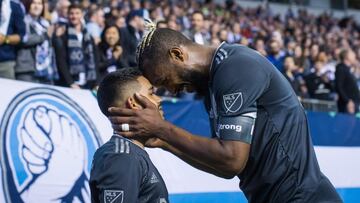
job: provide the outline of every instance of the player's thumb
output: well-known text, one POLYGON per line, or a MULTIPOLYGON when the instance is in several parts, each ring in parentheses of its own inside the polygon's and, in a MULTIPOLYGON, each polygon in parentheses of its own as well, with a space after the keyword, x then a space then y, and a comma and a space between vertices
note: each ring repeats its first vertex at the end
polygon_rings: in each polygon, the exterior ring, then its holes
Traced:
POLYGON ((149 99, 142 95, 138 93, 135 93, 135 98, 138 103, 144 108, 151 108, 155 106, 149 99))

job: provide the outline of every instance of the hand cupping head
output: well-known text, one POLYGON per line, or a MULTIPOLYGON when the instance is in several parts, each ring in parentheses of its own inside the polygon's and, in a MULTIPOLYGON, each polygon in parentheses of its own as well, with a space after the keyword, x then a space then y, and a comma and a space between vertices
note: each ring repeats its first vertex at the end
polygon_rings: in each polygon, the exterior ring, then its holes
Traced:
POLYGON ((155 89, 145 77, 143 77, 141 71, 136 68, 126 68, 110 73, 104 77, 100 84, 98 89, 97 96, 98 104, 101 110, 104 115, 109 116, 108 107, 123 107, 133 109, 141 109, 142 106, 134 96, 137 92, 142 95, 155 105, 161 110, 161 99, 155 93, 155 89))

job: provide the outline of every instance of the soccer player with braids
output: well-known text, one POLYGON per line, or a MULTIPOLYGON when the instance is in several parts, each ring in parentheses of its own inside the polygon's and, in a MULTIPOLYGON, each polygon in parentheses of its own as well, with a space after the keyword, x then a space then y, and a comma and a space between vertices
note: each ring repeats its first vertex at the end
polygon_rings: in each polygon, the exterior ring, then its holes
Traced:
POLYGON ((159 147, 176 155, 196 168, 224 178, 232 178, 237 175, 240 180, 240 187, 249 202, 261 203, 266 202, 282 203, 297 202, 311 203, 328 202, 342 202, 334 187, 327 178, 320 170, 316 157, 310 135, 307 118, 302 106, 290 85, 278 70, 265 58, 255 51, 245 46, 222 43, 219 47, 203 46, 192 42, 179 32, 165 28, 152 28, 144 37, 138 48, 138 64, 145 77, 156 87, 163 87, 175 93, 181 91, 196 92, 205 96, 205 103, 209 116, 212 134, 212 139, 194 135, 162 119, 157 107, 140 95, 136 95, 137 100, 144 106, 141 110, 135 110, 115 107, 109 108, 110 117, 114 130, 128 138, 139 137, 150 138, 154 137, 159 138, 156 142, 147 142, 148 147, 159 147), (121 128, 122 124, 129 124, 130 130, 121 128))

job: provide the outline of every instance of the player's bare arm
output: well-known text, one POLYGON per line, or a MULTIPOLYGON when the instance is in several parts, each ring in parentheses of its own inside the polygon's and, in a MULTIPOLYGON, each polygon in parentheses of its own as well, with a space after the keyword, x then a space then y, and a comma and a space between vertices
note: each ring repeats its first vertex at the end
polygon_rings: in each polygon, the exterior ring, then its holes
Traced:
POLYGON ((130 132, 120 132, 123 136, 131 138, 138 136, 157 137, 169 144, 160 146, 162 148, 169 151, 178 156, 188 163, 199 169, 204 170, 218 176, 226 178, 231 178, 239 174, 245 167, 247 161, 250 148, 250 145, 239 141, 227 141, 202 137, 194 135, 162 119, 156 107, 144 97, 138 95, 137 98, 144 106, 144 110, 133 110, 113 107, 108 110, 113 115, 109 118, 112 123, 114 130, 121 131, 121 124, 125 123, 129 123, 130 128, 130 132))

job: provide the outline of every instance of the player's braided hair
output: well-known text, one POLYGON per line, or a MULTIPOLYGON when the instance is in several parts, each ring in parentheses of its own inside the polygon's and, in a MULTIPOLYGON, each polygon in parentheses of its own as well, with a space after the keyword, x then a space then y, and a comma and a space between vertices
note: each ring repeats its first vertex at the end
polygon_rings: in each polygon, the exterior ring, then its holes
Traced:
POLYGON ((138 64, 140 64, 141 60, 141 57, 145 49, 145 48, 149 46, 154 33, 155 33, 156 28, 156 24, 154 23, 149 19, 145 19, 145 33, 142 39, 138 45, 137 48, 136 55, 138 64))
POLYGON ((168 51, 171 47, 189 44, 193 42, 187 38, 179 32, 166 28, 156 28, 156 24, 146 18, 145 23, 145 34, 140 42, 137 47, 137 52, 136 56, 139 69, 144 71, 144 64, 151 65, 157 65, 161 62, 167 61, 168 51), (150 60, 151 64, 148 63, 150 60))

